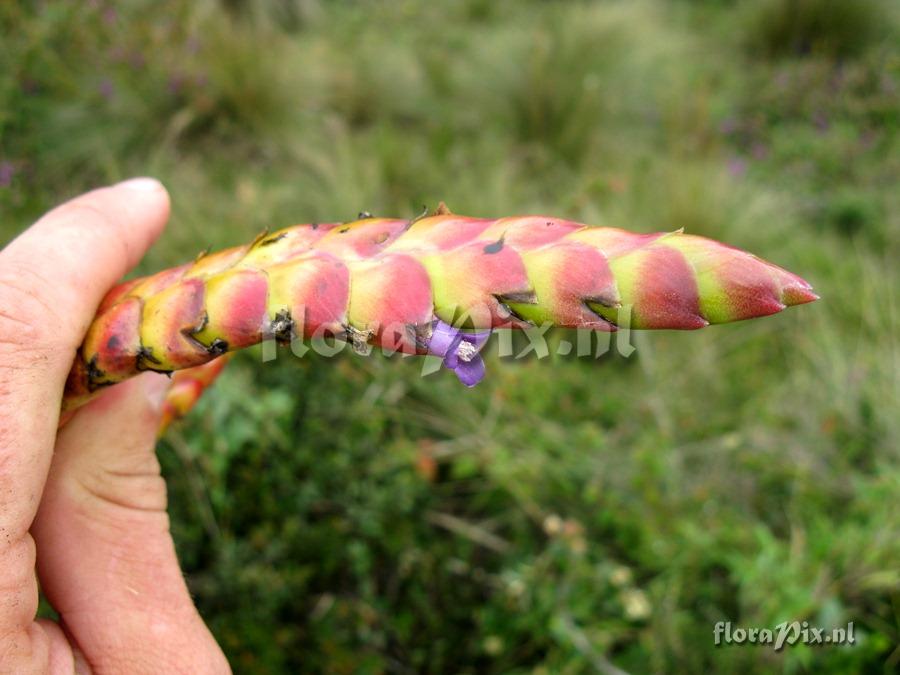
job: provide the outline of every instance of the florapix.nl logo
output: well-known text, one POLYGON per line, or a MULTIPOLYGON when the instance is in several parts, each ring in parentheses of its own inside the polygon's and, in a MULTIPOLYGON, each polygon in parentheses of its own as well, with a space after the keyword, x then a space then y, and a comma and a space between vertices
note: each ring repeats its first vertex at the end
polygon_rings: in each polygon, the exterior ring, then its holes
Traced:
POLYGON ((714 625, 713 632, 715 646, 730 645, 758 645, 769 646, 778 652, 785 647, 797 644, 814 645, 854 645, 856 641, 853 622, 849 622, 846 626, 836 627, 829 629, 810 625, 808 621, 796 621, 779 623, 773 628, 747 627, 734 627, 730 621, 719 621, 714 625))

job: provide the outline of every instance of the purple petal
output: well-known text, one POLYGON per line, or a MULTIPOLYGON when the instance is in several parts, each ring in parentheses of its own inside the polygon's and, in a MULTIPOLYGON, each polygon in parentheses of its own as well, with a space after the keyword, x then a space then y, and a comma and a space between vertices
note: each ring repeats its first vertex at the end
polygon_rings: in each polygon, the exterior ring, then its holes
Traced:
POLYGON ((9 187, 16 172, 16 166, 11 162, 3 160, 5 161, 0 161, 0 187, 9 187))
POLYGON ((472 387, 484 377, 485 371, 484 363, 478 352, 487 342, 491 334, 491 330, 465 332, 436 318, 432 325, 432 333, 427 344, 428 353, 442 357, 444 366, 454 371, 458 378, 468 387, 472 387), (465 349, 459 348, 465 342, 465 349), (462 357, 460 351, 464 352, 462 357))
POLYGON ((468 387, 472 387, 479 383, 483 378, 485 374, 485 367, 484 362, 481 356, 477 354, 469 361, 459 361, 457 366, 453 370, 461 382, 468 387))
POLYGON ((437 319, 433 325, 432 334, 428 344, 428 353, 443 357, 449 352, 454 352, 460 341, 462 339, 459 334, 459 330, 437 319))
POLYGON ((463 340, 473 345, 478 351, 486 344, 492 333, 491 329, 484 331, 480 331, 464 333, 460 333, 463 340))

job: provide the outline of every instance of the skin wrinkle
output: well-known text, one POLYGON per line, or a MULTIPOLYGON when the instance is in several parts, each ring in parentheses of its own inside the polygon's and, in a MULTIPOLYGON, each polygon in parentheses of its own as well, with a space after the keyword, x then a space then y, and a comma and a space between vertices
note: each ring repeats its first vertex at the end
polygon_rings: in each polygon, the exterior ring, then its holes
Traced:
POLYGON ((34 330, 34 325, 31 323, 11 314, 7 313, 0 307, 0 321, 12 323, 17 327, 19 327, 30 332, 34 330))
MULTIPOLYGON (((93 480, 97 485, 89 485, 90 480, 84 477, 80 477, 78 485, 86 494, 105 505, 138 511, 154 513, 165 512, 167 504, 164 481, 160 476, 141 476, 139 481, 144 482, 146 478, 156 478, 155 484, 132 487, 126 494, 120 495, 114 494, 109 488, 109 481, 105 481, 96 475, 93 480), (139 503, 146 498, 146 504, 139 503), (162 490, 158 484, 162 482, 162 490)), ((116 479, 121 488, 122 476, 116 479)), ((135 481, 129 479, 128 484, 132 485, 135 481)))
POLYGON ((30 326, 37 334, 41 336, 39 326, 45 325, 46 316, 42 317, 42 313, 49 315, 54 320, 59 321, 56 309, 50 306, 42 296, 33 289, 46 288, 51 281, 35 270, 16 261, 8 262, 4 260, 5 271, 0 274, 0 295, 3 299, 4 306, 13 308, 7 313, 13 316, 18 315, 17 323, 30 326), (32 304, 38 305, 40 311, 32 312, 32 304), (3 291, 11 291, 11 294, 3 291))
MULTIPOLYGON (((17 372, 23 369, 29 375, 37 376, 35 371, 43 368, 57 355, 57 350, 51 345, 37 345, 33 344, 23 345, 19 340, 4 343, 17 348, 9 350, 0 350, 0 361, 4 361, 13 357, 17 362, 12 364, 0 362, 0 373, 7 371, 17 372)), ((20 374, 8 381, 0 379, 0 384, 11 386, 22 379, 20 374)), ((60 365, 66 362, 61 360, 60 365)), ((4 344, 1 338, 0 344, 4 344)))
POLYGON ((56 423, 54 419, 48 420, 45 411, 54 409, 47 404, 45 397, 37 393, 37 401, 31 390, 26 387, 24 391, 10 390, 6 396, 0 396, 0 406, 5 407, 15 405, 17 410, 25 412, 19 415, 20 423, 4 424, 0 432, 0 456, 3 460, 4 470, 0 477, 0 489, 6 484, 5 494, 0 496, 0 523, 6 523, 8 534, 15 540, 27 535, 28 525, 33 518, 39 494, 29 490, 25 503, 21 502, 21 494, 15 487, 15 475, 22 473, 31 473, 36 469, 46 476, 46 467, 49 463, 49 458, 37 452, 22 452, 23 447, 29 447, 15 440, 19 438, 40 439, 47 436, 47 443, 52 443, 52 435, 41 429, 43 420, 52 424, 56 423))
MULTIPOLYGON (((6 570, 6 576, 0 576, 0 606, 5 610, 0 616, 1 620, 4 613, 14 618, 21 617, 19 621, 11 621, 6 624, 8 626, 0 637, 0 649, 5 644, 10 636, 18 636, 21 632, 18 622, 33 616, 37 609, 37 579, 34 572, 36 549, 34 539, 28 533, 9 544, 0 554, 0 569, 6 570)), ((0 658, 0 666, 4 663, 0 658)), ((1 631, 4 624, 0 624, 1 631)))
POLYGON ((50 644, 48 657, 50 672, 54 674, 63 672, 67 675, 74 673, 78 675, 91 672, 86 667, 86 663, 74 645, 65 631, 63 626, 46 619, 39 619, 33 625, 34 629, 43 632, 45 638, 50 644))

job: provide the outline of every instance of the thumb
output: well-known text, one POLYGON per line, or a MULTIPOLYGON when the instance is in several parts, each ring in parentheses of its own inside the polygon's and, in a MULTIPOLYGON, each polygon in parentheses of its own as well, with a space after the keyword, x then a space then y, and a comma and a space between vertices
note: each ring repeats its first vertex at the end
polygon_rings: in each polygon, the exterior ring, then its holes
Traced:
POLYGON ((181 572, 170 533, 166 505, 166 489, 153 448, 169 381, 163 374, 147 373, 113 387, 78 411, 59 434, 45 492, 32 530, 37 546, 38 571, 42 587, 66 629, 95 670, 138 672, 152 664, 155 671, 218 672, 228 670, 224 658, 193 604, 181 572))

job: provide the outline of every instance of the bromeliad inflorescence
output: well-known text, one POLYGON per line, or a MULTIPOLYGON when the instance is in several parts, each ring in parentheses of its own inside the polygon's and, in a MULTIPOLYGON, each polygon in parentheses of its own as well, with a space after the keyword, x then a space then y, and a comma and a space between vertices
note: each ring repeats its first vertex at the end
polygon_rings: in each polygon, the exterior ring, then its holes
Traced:
POLYGON ((684 232, 641 234, 540 216, 482 219, 452 215, 443 205, 435 213, 411 220, 376 218, 365 213, 355 222, 299 225, 261 236, 248 245, 198 257, 191 263, 119 285, 108 294, 86 336, 69 377, 64 407, 74 408, 99 389, 145 370, 168 372, 201 366, 225 353, 258 343, 270 336, 283 341, 330 336, 348 340, 357 348, 374 345, 408 354, 436 355, 469 387, 481 379, 485 368, 479 352, 492 330, 546 324, 613 332, 628 310, 631 329, 691 329, 770 314, 817 299, 809 284, 794 274, 743 251, 684 232))

